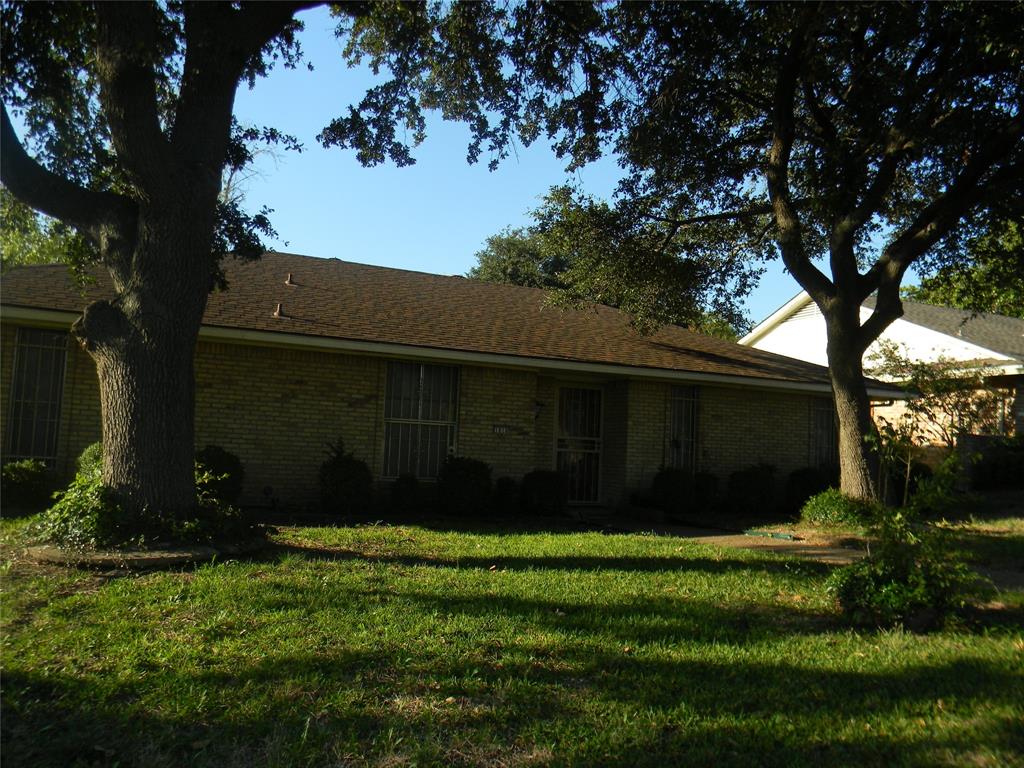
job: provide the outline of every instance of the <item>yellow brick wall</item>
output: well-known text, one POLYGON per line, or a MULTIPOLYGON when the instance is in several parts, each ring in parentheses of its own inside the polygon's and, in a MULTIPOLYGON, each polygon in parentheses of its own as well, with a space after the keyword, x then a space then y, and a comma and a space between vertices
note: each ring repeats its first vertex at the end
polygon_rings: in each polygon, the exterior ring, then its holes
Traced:
POLYGON ((534 468, 537 421, 535 417, 536 374, 526 371, 465 366, 461 368, 460 383, 458 438, 458 451, 460 455, 484 460, 492 466, 494 478, 505 476, 520 477, 534 468))
POLYGON ((314 503, 318 496, 317 472, 326 455, 326 444, 342 436, 346 448, 379 474, 382 451, 382 398, 384 361, 378 358, 200 342, 196 358, 196 445, 216 444, 238 455, 247 468, 243 503, 265 503, 264 488, 269 486, 282 503, 314 503))
POLYGON ((795 469, 807 466, 810 460, 810 395, 736 388, 701 387, 698 423, 699 437, 699 469, 716 474, 723 480, 732 472, 760 463, 774 465, 776 481, 781 484, 789 473, 795 469))
MULTIPOLYGON (((375 476, 380 476, 383 453, 383 398, 387 360, 375 357, 201 342, 196 353, 196 446, 213 443, 237 454, 247 467, 244 503, 265 503, 265 485, 284 503, 299 504, 317 500, 317 471, 325 456, 325 444, 343 436, 347 448, 369 464, 375 476)), ((496 476, 520 476, 536 468, 553 469, 559 387, 598 384, 604 391, 604 453, 602 459, 602 498, 610 505, 647 486, 664 461, 668 383, 645 380, 563 380, 525 370, 461 366, 458 453, 489 462, 496 476)), ((809 462, 809 395, 702 385, 699 397, 698 469, 716 474, 724 482, 729 473, 760 462, 775 465, 780 484, 789 472, 809 462)), ((86 445, 101 438, 99 402, 95 369, 89 356, 72 341, 69 346, 60 432, 58 470, 66 476, 73 472, 75 458, 86 445)), ((5 323, 0 330, 0 424, 6 433, 15 333, 14 327, 5 323)))

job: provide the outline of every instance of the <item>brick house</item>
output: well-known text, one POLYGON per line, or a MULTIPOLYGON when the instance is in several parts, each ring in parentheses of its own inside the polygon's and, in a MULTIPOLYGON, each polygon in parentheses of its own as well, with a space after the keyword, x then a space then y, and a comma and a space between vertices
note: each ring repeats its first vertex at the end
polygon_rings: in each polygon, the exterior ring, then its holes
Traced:
MULTIPOLYGON (((977 374, 991 391, 1000 393, 1000 407, 995 427, 998 434, 1024 434, 1024 320, 992 313, 975 313, 958 309, 931 305, 903 299, 903 316, 894 321, 864 353, 864 366, 869 371, 877 363, 876 356, 884 343, 895 345, 906 358, 930 364, 941 359, 955 362, 964 372, 977 374)), ((738 342, 743 345, 820 364, 826 364, 826 333, 824 317, 806 292, 802 292, 761 322, 738 342)), ((903 403, 877 404, 873 410, 875 417, 891 421, 899 420, 904 413, 903 403)), ((943 431, 923 421, 916 426, 934 445, 943 442, 943 431)), ((872 295, 864 301, 860 309, 861 322, 865 321, 875 309, 875 299, 872 295)))
MULTIPOLYGON (((197 445, 218 444, 240 456, 247 469, 244 503, 260 504, 267 487, 285 504, 313 502, 325 443, 342 436, 348 449, 367 462, 378 480, 386 481, 406 472, 430 479, 447 453, 485 460, 496 476, 519 477, 535 468, 564 470, 569 476, 572 502, 613 506, 648 484, 661 466, 677 466, 722 476, 760 462, 772 464, 780 474, 834 460, 836 441, 827 371, 819 366, 668 326, 650 336, 637 335, 622 312, 602 306, 565 310, 548 306, 541 290, 280 253, 268 253, 256 263, 227 262, 228 290, 211 294, 196 350, 197 445)), ((93 361, 69 338, 68 329, 87 302, 113 295, 105 272, 83 291, 72 284, 63 265, 19 268, 4 276, 0 310, 0 389, 4 461, 28 456, 44 459, 67 477, 83 447, 101 438, 98 390, 93 361)), ((890 399, 896 391, 872 381, 871 396, 890 399)))

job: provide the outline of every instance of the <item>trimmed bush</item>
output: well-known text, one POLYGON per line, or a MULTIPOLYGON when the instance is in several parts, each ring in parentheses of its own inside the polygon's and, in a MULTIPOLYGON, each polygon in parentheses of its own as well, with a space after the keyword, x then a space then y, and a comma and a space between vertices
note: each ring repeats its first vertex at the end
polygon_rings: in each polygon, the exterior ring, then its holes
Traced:
POLYGON ((662 510, 667 516, 680 516, 693 510, 694 482, 692 474, 685 470, 677 468, 662 468, 652 479, 651 494, 656 507, 662 510))
POLYGON ((372 474, 366 462, 345 451, 343 441, 340 437, 336 444, 327 444, 328 457, 321 466, 319 472, 322 505, 325 512, 345 515, 365 511, 370 505, 372 498, 372 474))
POLYGON ((245 475, 244 466, 238 456, 217 445, 208 445, 196 453, 195 459, 197 464, 208 472, 208 476, 204 480, 204 485, 208 493, 220 501, 232 505, 237 504, 242 492, 245 475))
POLYGON ((222 498, 224 476, 216 474, 196 461, 196 478, 197 508, 190 520, 175 525, 171 536, 176 540, 199 543, 236 542, 251 539, 257 534, 258 529, 239 508, 222 498))
POLYGON ((713 507, 717 499, 719 487, 719 480, 715 475, 704 472, 698 472, 693 475, 694 485, 694 505, 698 512, 709 512, 713 507))
POLYGON ((422 506, 422 494, 419 481, 414 475, 407 473, 400 475, 390 486, 390 500, 393 511, 403 513, 415 512, 422 506))
POLYGON ((847 496, 837 489, 830 488, 807 499, 801 510, 800 517, 803 522, 821 526, 855 525, 864 525, 870 522, 872 516, 878 509, 877 505, 847 496))
POLYGON ((523 477, 521 495, 521 502, 524 513, 531 515, 544 516, 554 516, 564 514, 568 504, 568 479, 566 475, 557 471, 545 470, 534 470, 523 477))
POLYGON ((784 500, 784 512, 798 514, 807 501, 812 497, 826 490, 838 482, 838 471, 832 469, 820 467, 806 467, 792 471, 787 479, 784 500))
POLYGON ((33 459, 25 459, 4 464, 0 473, 0 496, 5 510, 14 509, 29 511, 38 511, 46 507, 56 486, 53 475, 43 462, 33 459))
POLYGON ((448 456, 440 469, 437 480, 437 494, 439 508, 445 513, 457 515, 480 515, 487 508, 491 492, 491 467, 482 461, 466 457, 448 456))
POLYGON ((520 502, 521 490, 518 482, 512 477, 502 476, 495 481, 492 497, 494 509, 501 514, 506 515, 515 514, 520 508, 520 502))
POLYGON ((766 464, 758 464, 730 474, 727 483, 727 503, 730 511, 739 514, 756 514, 774 509, 774 467, 766 464))
POLYGON ((89 477, 96 476, 100 476, 102 472, 103 450, 102 442, 98 441, 91 444, 85 448, 76 460, 77 474, 89 477))
POLYGON ((873 530, 878 539, 869 558, 837 570, 826 582, 827 589, 834 594, 844 615, 855 623, 886 626, 902 623, 913 629, 927 629, 940 624, 952 612, 963 606, 976 587, 977 582, 967 567, 946 547, 941 534, 935 530, 913 525, 902 510, 879 510, 873 530))

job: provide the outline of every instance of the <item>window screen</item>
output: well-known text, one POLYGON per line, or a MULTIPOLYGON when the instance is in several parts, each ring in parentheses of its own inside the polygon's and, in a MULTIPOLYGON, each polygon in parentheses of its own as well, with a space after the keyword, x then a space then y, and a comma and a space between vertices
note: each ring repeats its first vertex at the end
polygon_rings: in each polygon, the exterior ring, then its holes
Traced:
POLYGON ((67 347, 67 333, 36 329, 18 328, 10 393, 10 406, 5 459, 12 460, 27 458, 41 459, 51 465, 57 457, 57 446, 67 347))
POLYGON ((813 467, 832 467, 838 465, 838 434, 836 423, 835 409, 831 400, 816 398, 811 401, 810 410, 810 436, 809 465, 813 467))
POLYGON ((691 386, 673 386, 670 394, 668 410, 667 449, 667 465, 674 468, 684 469, 692 472, 696 470, 697 456, 697 420, 698 388, 691 386))
POLYGON ((384 477, 396 477, 402 474, 411 474, 419 478, 436 478, 439 469, 447 455, 454 452, 458 404, 458 369, 450 366, 397 362, 390 362, 388 366, 385 399, 385 422, 384 477))

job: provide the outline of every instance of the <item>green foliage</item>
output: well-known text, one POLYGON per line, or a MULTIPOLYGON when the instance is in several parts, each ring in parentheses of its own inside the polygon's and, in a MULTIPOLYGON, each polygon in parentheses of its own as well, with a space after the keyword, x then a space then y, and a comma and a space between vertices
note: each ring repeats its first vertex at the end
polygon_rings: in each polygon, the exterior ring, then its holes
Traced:
POLYGON ((816 467, 805 467, 792 471, 787 479, 783 504, 785 513, 799 513, 809 499, 837 484, 838 478, 838 468, 816 467))
POLYGON ((40 529, 44 539, 64 547, 78 549, 128 546, 141 543, 147 536, 156 533, 154 521, 142 516, 128 514, 114 492, 105 486, 98 474, 80 474, 74 479, 65 490, 58 493, 56 502, 44 514, 41 520, 40 529))
POLYGON ((208 471, 203 474, 209 477, 208 491, 210 495, 229 505, 237 504, 242 492, 245 475, 244 466, 238 456, 217 445, 208 445, 196 453, 196 463, 203 469, 208 471))
POLYGON ((759 464, 731 473, 728 478, 726 491, 727 495, 727 508, 734 513, 744 515, 755 515, 774 511, 775 495, 774 467, 766 464, 759 464))
POLYGON ((524 476, 522 482, 522 504, 524 512, 529 515, 544 516, 555 516, 563 514, 567 510, 568 500, 568 477, 563 473, 550 470, 534 470, 524 476))
POLYGON ((859 526, 867 524, 878 511, 877 505, 847 496, 837 489, 830 488, 807 499, 800 512, 801 520, 812 525, 825 526, 859 526))
POLYGON ((78 276, 82 277, 81 269, 95 258, 95 252, 82 237, 64 223, 41 215, 19 200, 5 187, 0 186, 0 273, 17 266, 62 263, 68 264, 78 276))
POLYGON ((440 509, 448 514, 480 517, 485 514, 491 494, 491 467, 482 461, 466 457, 449 456, 441 466, 437 479, 437 500, 440 509))
POLYGON ((87 446, 82 452, 76 460, 77 474, 88 477, 98 477, 102 474, 103 451, 103 446, 101 441, 97 441, 87 446))
POLYGON ((738 328, 747 325, 737 305, 744 294, 743 267, 737 262, 734 272, 690 258, 672 246, 672 238, 666 238, 664 228, 650 222, 627 223, 623 215, 602 202, 574 194, 569 188, 557 187, 551 190, 539 208, 533 212, 535 223, 530 228, 505 231, 488 239, 486 248, 477 254, 478 264, 468 274, 470 278, 555 290, 551 297, 553 303, 572 306, 593 302, 620 308, 632 314, 637 327, 647 332, 664 323, 684 325, 704 333, 735 341, 738 328))
POLYGON ((327 444, 328 457, 319 468, 319 480, 323 510, 329 513, 345 515, 363 512, 370 506, 372 499, 372 474, 366 462, 345 451, 343 441, 340 436, 336 444, 327 444))
MULTIPOLYGON (((225 543, 238 544, 251 540, 260 534, 259 530, 239 508, 225 498, 225 488, 231 493, 235 487, 233 478, 225 474, 217 474, 197 460, 195 470, 197 505, 194 515, 183 521, 174 522, 169 535, 175 541, 210 544, 225 543)), ((223 459, 217 452, 211 452, 211 458, 223 459)))
POLYGON ((46 506, 55 488, 55 484, 53 474, 42 461, 31 459, 24 459, 4 464, 2 468, 2 486, 0 493, 5 513, 12 509, 38 511, 46 506))
POLYGON ((904 510, 880 508, 872 520, 871 532, 875 538, 869 557, 835 572, 827 581, 827 589, 835 595, 844 614, 856 623, 886 626, 902 623, 915 628, 926 629, 938 625, 952 612, 962 607, 976 588, 976 578, 945 543, 944 532, 914 524, 914 518, 904 510))
POLYGON ((967 245, 968 259, 951 263, 939 262, 933 272, 922 279, 918 286, 909 286, 903 290, 903 296, 914 301, 978 312, 989 312, 1024 319, 1024 226, 1010 218, 993 222, 978 235, 972 238, 967 245))

